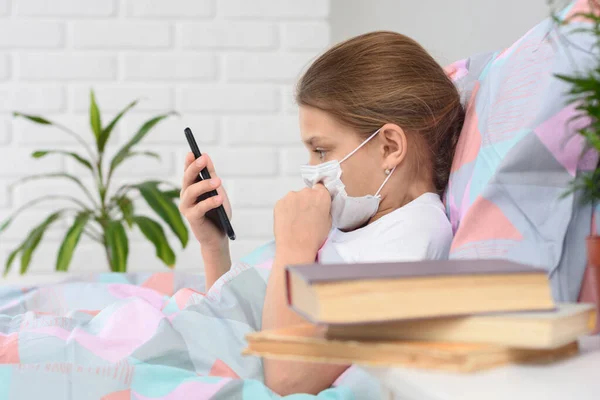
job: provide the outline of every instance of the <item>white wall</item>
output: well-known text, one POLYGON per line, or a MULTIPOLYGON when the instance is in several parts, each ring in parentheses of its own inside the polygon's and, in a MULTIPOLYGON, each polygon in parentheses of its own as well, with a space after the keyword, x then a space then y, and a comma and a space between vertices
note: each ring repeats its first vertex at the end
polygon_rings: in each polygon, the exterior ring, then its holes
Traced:
MULTIPOLYGON (((29 173, 66 171, 88 178, 77 166, 56 156, 37 161, 28 157, 33 150, 43 148, 77 149, 73 141, 54 130, 11 118, 11 112, 15 110, 39 114, 61 122, 91 138, 87 114, 89 88, 94 87, 106 121, 131 100, 141 97, 143 101, 116 133, 111 151, 127 140, 142 120, 159 113, 177 109, 183 117, 163 123, 146 141, 145 148, 161 153, 162 161, 139 159, 122 168, 121 180, 143 177, 165 179, 179 183, 184 155, 188 150, 182 131, 185 124, 192 127, 202 150, 212 155, 233 201, 234 211, 233 223, 239 238, 233 245, 233 256, 238 257, 272 237, 272 205, 287 191, 302 185, 298 177, 298 166, 306 157, 299 145, 296 109, 292 102, 292 88, 301 68, 329 43, 329 0, 0 0, 0 221, 12 210, 35 197, 56 193, 76 193, 72 185, 60 182, 32 182, 11 189, 11 184, 29 173)), ((45 205, 21 217, 0 239, 0 269, 8 253, 51 208, 45 205)), ((65 231, 65 224, 48 232, 30 267, 31 274, 53 271, 58 243, 65 231)), ((163 268, 154 257, 154 250, 135 233, 130 251, 130 270, 155 270, 163 268)), ((86 241, 78 251, 71 268, 75 271, 106 270, 107 266, 100 248, 86 241)), ((179 261, 178 268, 201 268, 198 245, 193 240, 179 261)))
POLYGON ((476 53, 503 48, 525 33, 538 22, 548 16, 550 12, 547 0, 349 0, 331 0, 331 27, 332 41, 337 42, 359 34, 375 30, 393 30, 409 36, 421 43, 443 65, 476 53))
MULTIPOLYGON (((0 0, 0 220, 29 199, 55 193, 76 193, 72 185, 57 182, 31 182, 14 188, 10 185, 26 174, 62 170, 87 178, 76 166, 57 157, 34 161, 28 156, 33 150, 43 148, 77 149, 73 141, 54 130, 11 119, 11 112, 17 110, 40 114, 64 123, 91 138, 87 114, 89 87, 94 87, 106 121, 132 99, 141 97, 143 101, 116 133, 110 151, 123 144, 145 118, 170 110, 178 110, 183 117, 163 123, 147 140, 145 148, 161 153, 163 162, 137 159, 121 170, 120 179, 157 178, 179 182, 183 155, 188 151, 181 132, 184 125, 192 126, 202 149, 214 156, 219 172, 224 179, 234 205, 234 225, 240 239, 233 244, 233 257, 238 257, 272 237, 272 205, 287 191, 302 185, 297 177, 298 165, 306 159, 298 141, 297 112, 292 101, 292 88, 301 68, 329 44, 371 30, 388 29, 407 34, 422 43, 443 64, 478 52, 507 46, 550 12, 545 0, 330 0, 302 0, 0 0)), ((46 204, 23 216, 0 239, 0 270, 10 249, 22 240, 33 224, 52 209, 46 204)), ((56 250, 67 223, 49 231, 31 266, 31 274, 53 271, 56 250)), ((163 268, 137 232, 132 235, 130 270, 157 270, 163 268)), ((106 270, 106 263, 99 248, 86 241, 76 254, 72 269, 78 271, 106 270)), ((179 259, 178 268, 201 268, 198 246, 192 241, 179 259)))

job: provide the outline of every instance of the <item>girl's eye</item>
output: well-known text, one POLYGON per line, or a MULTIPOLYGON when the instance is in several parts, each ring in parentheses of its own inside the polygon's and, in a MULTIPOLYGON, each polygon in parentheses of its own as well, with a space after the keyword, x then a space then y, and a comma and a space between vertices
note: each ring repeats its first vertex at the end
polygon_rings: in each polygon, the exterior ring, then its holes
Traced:
POLYGON ((319 159, 323 161, 325 159, 327 151, 320 149, 316 149, 313 151, 319 155, 319 159))

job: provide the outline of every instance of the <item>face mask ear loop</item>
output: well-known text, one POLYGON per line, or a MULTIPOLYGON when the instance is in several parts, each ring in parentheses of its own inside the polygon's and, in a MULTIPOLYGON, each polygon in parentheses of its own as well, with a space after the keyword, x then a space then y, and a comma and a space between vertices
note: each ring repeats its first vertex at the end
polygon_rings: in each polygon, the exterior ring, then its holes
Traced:
POLYGON ((385 185, 392 175, 396 168, 395 166, 390 172, 385 179, 382 184, 377 191, 375 195, 375 197, 377 197, 379 196, 381 191, 385 185))
POLYGON ((359 150, 373 138, 380 132, 381 128, 376 131, 369 137, 364 141, 355 149, 347 155, 339 162, 340 164, 346 160, 354 154, 359 150))

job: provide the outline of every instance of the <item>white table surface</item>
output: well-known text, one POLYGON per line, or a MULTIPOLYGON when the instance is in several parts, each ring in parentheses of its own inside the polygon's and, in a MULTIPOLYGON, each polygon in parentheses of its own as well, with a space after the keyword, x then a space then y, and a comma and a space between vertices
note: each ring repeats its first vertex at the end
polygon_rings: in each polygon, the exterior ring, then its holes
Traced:
POLYGON ((568 359, 548 365, 512 365, 472 374, 460 374, 401 368, 386 368, 362 367, 381 381, 383 386, 388 389, 390 398, 401 400, 495 400, 600 400, 600 335, 580 338, 580 354, 568 359))

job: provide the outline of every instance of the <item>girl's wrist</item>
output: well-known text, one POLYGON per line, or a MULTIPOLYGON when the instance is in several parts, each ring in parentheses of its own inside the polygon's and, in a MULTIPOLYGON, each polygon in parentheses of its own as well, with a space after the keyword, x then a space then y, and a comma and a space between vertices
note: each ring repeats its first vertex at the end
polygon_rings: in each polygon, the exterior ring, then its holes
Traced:
POLYGON ((224 242, 214 246, 201 246, 201 253, 204 260, 205 266, 209 266, 216 267, 220 270, 226 272, 229 270, 231 264, 231 260, 228 240, 225 240, 224 242))
POLYGON ((275 260, 281 262, 274 262, 274 264, 288 265, 303 264, 310 264, 315 262, 318 250, 315 250, 310 248, 291 245, 287 246, 284 245, 280 246, 276 244, 276 249, 275 260))
POLYGON ((201 243, 200 245, 201 251, 204 257, 205 254, 212 257, 219 256, 225 254, 229 254, 229 241, 226 236, 221 240, 217 240, 216 242, 206 243, 201 243))

